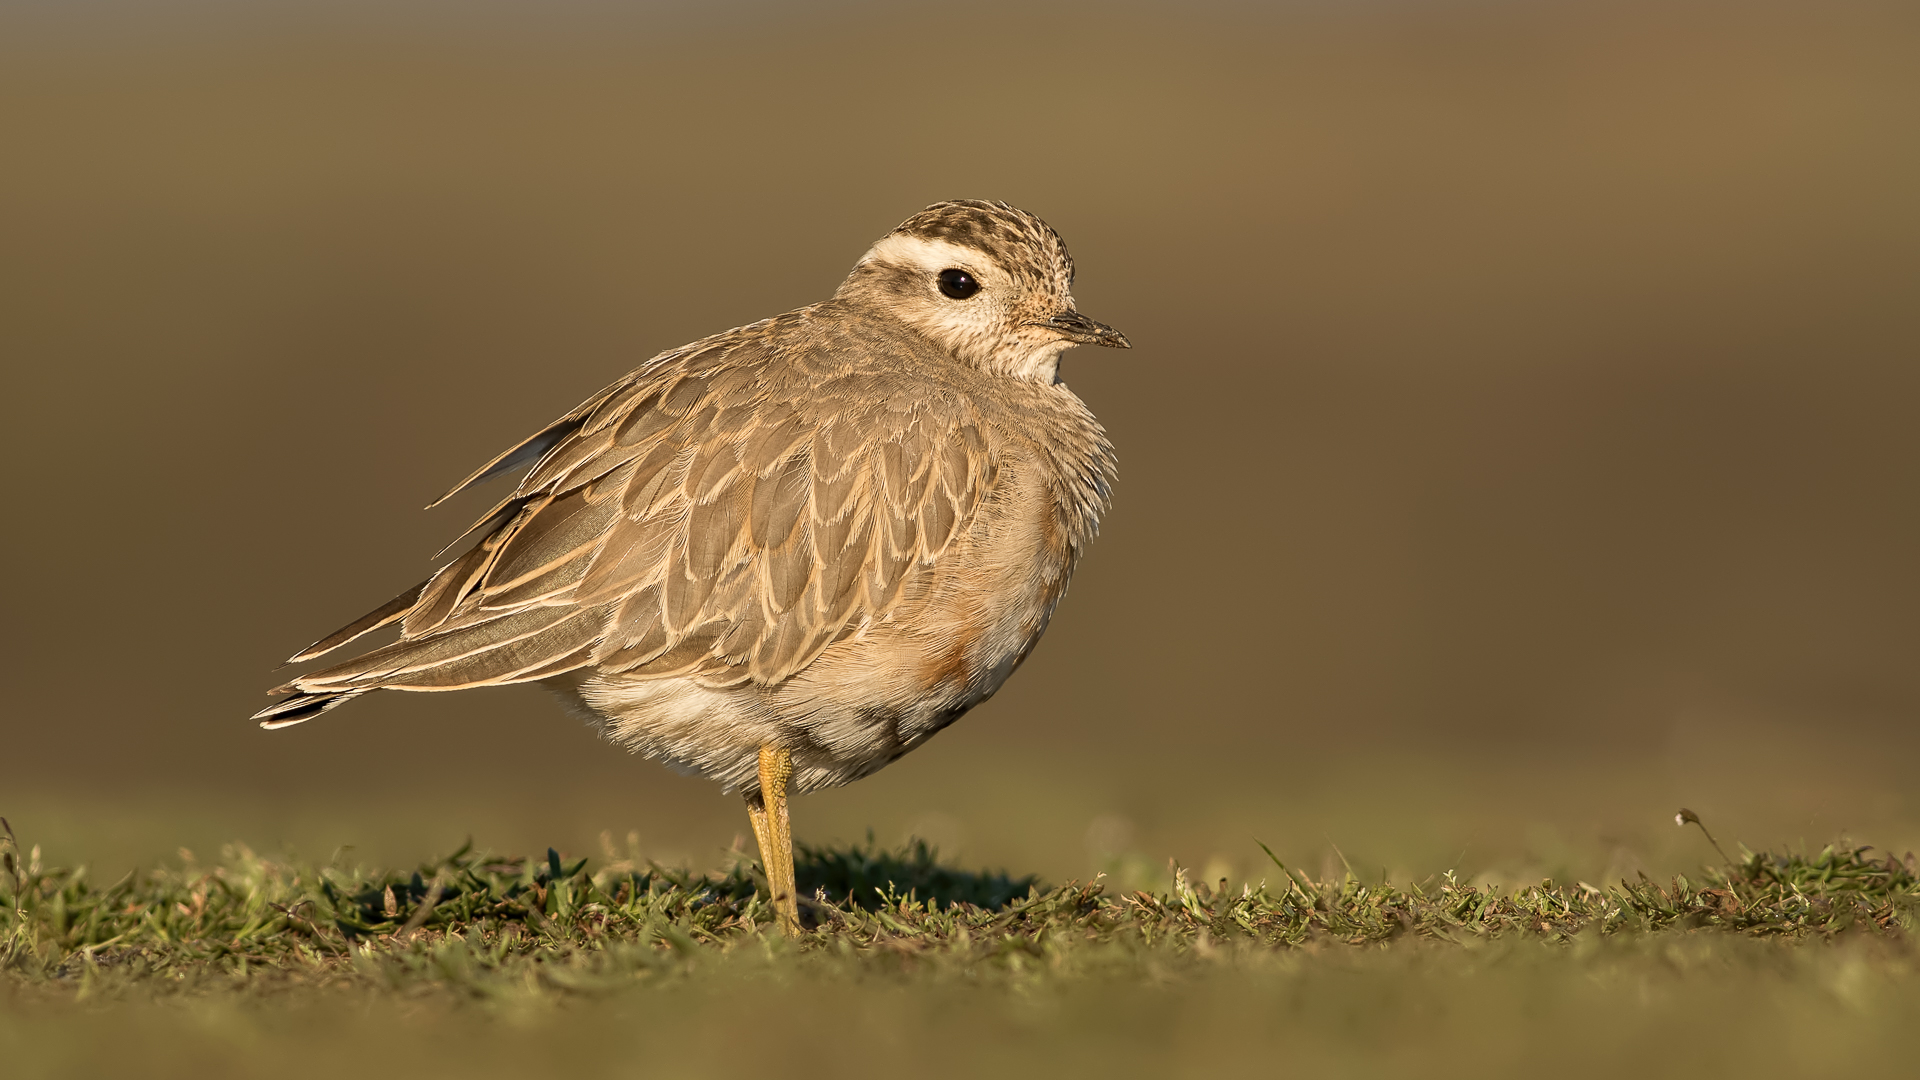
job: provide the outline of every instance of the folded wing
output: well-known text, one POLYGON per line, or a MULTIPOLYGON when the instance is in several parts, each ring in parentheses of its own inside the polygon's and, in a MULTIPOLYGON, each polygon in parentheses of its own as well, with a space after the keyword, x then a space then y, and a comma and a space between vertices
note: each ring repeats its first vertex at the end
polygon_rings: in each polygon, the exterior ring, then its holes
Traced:
POLYGON ((769 375, 770 354, 751 338, 687 349, 650 364, 474 474, 467 484, 538 457, 519 487, 480 521, 481 540, 425 582, 298 655, 313 658, 377 627, 400 621, 400 640, 280 687, 315 703, 281 702, 261 716, 304 718, 322 711, 320 699, 378 689, 445 690, 537 680, 589 665, 642 678, 691 677, 711 686, 780 682, 809 665, 831 642, 890 611, 916 574, 927 573, 972 520, 996 472, 976 415, 957 395, 877 393, 869 377, 851 373, 784 394, 769 375))

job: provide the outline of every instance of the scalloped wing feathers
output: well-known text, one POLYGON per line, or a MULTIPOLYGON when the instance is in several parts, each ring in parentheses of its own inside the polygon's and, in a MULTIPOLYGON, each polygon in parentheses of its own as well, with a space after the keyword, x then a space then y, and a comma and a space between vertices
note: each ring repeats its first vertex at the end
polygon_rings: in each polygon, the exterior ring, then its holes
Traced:
MULTIPOLYGON (((787 337, 817 357, 821 343, 807 339, 803 312, 666 353, 478 471, 454 490, 533 460, 519 488, 480 522, 484 538, 426 582, 301 654, 310 658, 398 618, 402 640, 286 684, 290 692, 329 694, 388 688, 448 690, 545 678, 584 666, 640 678, 692 677, 709 686, 779 683, 803 669, 836 639, 889 615, 916 574, 929 571, 974 518, 999 469, 988 427, 966 396, 908 378, 889 378, 851 368, 818 370, 778 348, 787 337)), ((1104 500, 1106 465, 1094 463, 1104 500)))

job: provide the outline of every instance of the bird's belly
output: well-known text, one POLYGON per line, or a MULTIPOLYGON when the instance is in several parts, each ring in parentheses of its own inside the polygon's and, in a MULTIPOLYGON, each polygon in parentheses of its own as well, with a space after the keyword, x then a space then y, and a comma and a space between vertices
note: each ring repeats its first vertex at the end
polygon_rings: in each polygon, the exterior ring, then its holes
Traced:
POLYGON ((704 775, 731 790, 757 790, 757 753, 762 746, 781 746, 793 751, 795 791, 805 792, 838 786, 873 773, 922 743, 1001 687, 1037 641, 1051 609, 1025 610, 987 597, 954 595, 954 616, 932 629, 922 619, 913 630, 885 623, 865 628, 834 645, 805 670, 778 686, 707 687, 690 678, 650 679, 582 670, 546 681, 571 709, 615 742, 679 770, 704 775))

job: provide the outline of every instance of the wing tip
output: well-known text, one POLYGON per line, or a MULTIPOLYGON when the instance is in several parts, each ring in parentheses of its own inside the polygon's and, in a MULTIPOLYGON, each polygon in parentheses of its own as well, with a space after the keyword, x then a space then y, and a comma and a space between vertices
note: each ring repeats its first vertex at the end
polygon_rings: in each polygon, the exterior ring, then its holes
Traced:
POLYGON ((328 640, 324 639, 311 644, 287 659, 278 667, 282 668, 305 662, 316 658, 331 650, 331 647, 325 648, 319 647, 328 640))
MULTIPOLYGON (((308 645, 284 662, 281 667, 304 662, 320 657, 366 634, 395 622, 409 614, 432 579, 431 577, 402 592, 391 600, 336 631, 308 645)), ((289 686, 286 692, 294 692, 289 686)))

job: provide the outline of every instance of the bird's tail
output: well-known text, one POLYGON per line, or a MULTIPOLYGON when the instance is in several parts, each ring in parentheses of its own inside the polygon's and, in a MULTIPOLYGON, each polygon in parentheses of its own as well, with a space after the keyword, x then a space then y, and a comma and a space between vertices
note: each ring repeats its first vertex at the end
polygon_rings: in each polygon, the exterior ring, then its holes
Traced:
POLYGON ((368 691, 356 689, 336 692, 299 692, 256 713, 250 718, 258 721, 262 728, 271 730, 303 723, 368 691))

